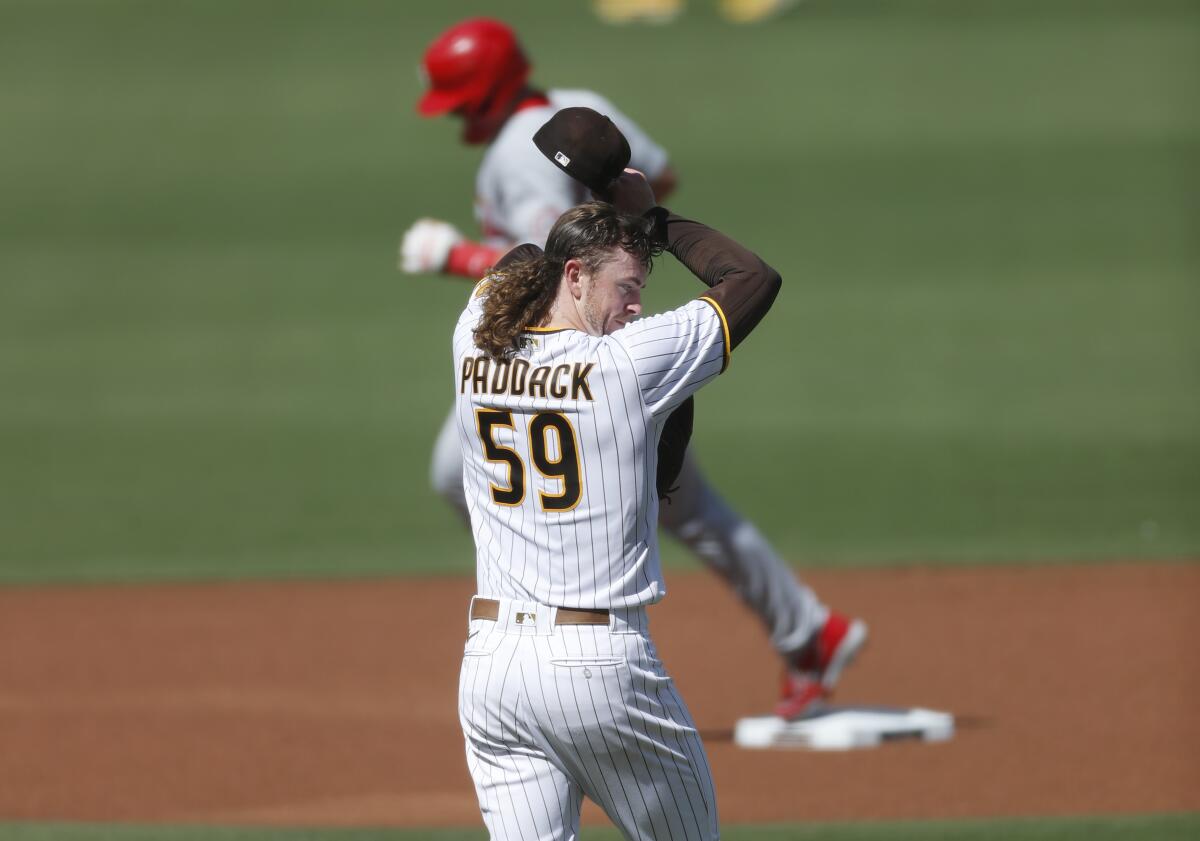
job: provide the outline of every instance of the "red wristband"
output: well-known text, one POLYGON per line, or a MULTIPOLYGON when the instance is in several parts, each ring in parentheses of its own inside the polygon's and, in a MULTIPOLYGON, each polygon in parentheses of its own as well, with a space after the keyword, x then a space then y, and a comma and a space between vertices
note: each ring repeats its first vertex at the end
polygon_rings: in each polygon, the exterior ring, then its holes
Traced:
POLYGON ((463 241, 451 249, 444 271, 450 274, 460 275, 474 279, 481 279, 485 274, 487 269, 493 265, 504 255, 505 251, 471 241, 463 241))

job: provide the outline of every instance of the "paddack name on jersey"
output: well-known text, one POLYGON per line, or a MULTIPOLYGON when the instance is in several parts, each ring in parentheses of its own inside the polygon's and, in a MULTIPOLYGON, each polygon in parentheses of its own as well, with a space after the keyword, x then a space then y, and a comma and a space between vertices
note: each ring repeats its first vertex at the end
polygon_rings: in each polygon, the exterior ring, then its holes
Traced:
POLYGON ((571 400, 594 400, 587 380, 595 362, 533 367, 528 361, 519 358, 495 360, 487 355, 463 358, 460 380, 460 393, 465 393, 469 386, 473 394, 509 395, 542 398, 566 399, 569 393, 571 400))

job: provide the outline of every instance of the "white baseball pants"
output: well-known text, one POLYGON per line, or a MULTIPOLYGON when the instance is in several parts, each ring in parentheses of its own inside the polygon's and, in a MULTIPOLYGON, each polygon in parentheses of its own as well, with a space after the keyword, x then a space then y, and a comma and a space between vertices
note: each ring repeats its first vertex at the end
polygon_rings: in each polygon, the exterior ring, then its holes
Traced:
POLYGON ((501 599, 498 621, 471 619, 460 677, 459 708, 468 764, 489 836, 497 841, 573 841, 577 838, 583 796, 595 801, 628 839, 688 841, 719 838, 714 787, 705 751, 687 708, 654 650, 644 609, 612 610, 609 625, 555 625, 553 607, 501 599))

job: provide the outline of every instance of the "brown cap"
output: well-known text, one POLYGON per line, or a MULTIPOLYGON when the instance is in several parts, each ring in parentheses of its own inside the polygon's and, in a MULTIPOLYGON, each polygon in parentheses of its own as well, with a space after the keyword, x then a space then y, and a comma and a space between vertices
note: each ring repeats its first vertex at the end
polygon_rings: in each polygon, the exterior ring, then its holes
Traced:
POLYGON ((572 107, 559 110, 534 134, 533 141, 540 151, 554 164, 599 195, 606 194, 610 185, 627 168, 630 158, 630 148, 626 139, 610 118, 586 107, 572 107))

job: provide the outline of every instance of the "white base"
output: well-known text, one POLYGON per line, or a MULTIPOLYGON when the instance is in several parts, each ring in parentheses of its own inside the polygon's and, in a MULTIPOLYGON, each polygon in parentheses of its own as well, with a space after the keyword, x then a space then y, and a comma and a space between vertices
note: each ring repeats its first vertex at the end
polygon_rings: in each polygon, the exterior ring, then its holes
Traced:
POLYGON ((815 750, 844 750, 875 747, 886 741, 902 739, 915 739, 932 742, 949 740, 954 734, 954 720, 951 714, 927 709, 875 706, 845 706, 825 705, 796 720, 788 721, 776 716, 751 717, 740 719, 735 726, 734 741, 740 747, 753 749, 792 748, 815 750))

